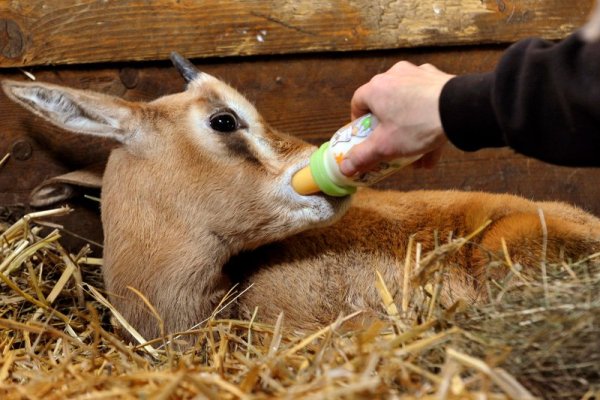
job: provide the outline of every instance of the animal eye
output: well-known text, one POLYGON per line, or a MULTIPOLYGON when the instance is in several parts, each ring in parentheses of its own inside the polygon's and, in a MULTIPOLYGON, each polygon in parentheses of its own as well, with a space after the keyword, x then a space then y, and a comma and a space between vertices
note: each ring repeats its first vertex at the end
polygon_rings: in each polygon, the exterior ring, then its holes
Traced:
POLYGON ((210 117, 210 127, 214 130, 219 132, 226 133, 233 132, 239 128, 239 123, 236 115, 231 112, 224 111, 216 114, 210 117))

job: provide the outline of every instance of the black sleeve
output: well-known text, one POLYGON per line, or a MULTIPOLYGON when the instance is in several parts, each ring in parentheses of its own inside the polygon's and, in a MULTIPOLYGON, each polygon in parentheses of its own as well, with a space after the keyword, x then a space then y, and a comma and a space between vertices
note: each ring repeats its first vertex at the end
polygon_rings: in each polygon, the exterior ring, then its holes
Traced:
POLYGON ((589 43, 583 41, 577 33, 556 44, 538 39, 529 39, 519 42, 508 48, 494 72, 459 76, 450 80, 443 88, 439 105, 443 127, 450 141, 459 148, 469 152, 483 148, 508 146, 520 153, 552 163, 575 166, 600 166, 600 41, 589 43))

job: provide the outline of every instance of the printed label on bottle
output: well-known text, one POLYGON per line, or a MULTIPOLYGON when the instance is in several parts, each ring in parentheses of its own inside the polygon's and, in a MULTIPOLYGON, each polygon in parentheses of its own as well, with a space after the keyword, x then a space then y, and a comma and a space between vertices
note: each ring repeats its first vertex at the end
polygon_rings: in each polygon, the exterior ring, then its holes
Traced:
POLYGON ((365 140, 373 131, 379 122, 372 114, 366 114, 341 128, 335 133, 330 141, 328 164, 329 170, 335 182, 340 185, 366 186, 371 185, 381 180, 387 176, 408 165, 420 158, 420 155, 412 157, 398 159, 387 162, 382 162, 375 168, 369 171, 357 174, 352 177, 347 177, 340 172, 339 166, 351 148, 365 140))

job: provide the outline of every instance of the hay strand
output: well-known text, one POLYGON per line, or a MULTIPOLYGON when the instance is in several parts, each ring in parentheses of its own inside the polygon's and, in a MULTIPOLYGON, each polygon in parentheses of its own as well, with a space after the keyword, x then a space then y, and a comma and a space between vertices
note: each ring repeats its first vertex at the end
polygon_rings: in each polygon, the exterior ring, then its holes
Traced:
POLYGON ((259 321, 260 310, 254 310, 251 320, 217 319, 221 310, 232 305, 244 291, 233 287, 208 319, 179 335, 148 340, 133 329, 107 299, 100 272, 101 259, 89 257, 87 248, 72 256, 60 244, 60 235, 47 224, 43 227, 35 222, 67 213, 68 208, 30 214, 0 232, 0 351, 0 397, 4 399, 37 398, 133 398, 166 399, 360 398, 433 399, 480 398, 496 399, 563 398, 591 398, 598 394, 600 355, 600 269, 597 254, 575 263, 547 264, 545 279, 522 279, 517 265, 513 264, 505 242, 503 262, 513 279, 490 283, 490 301, 479 306, 465 306, 461 301, 446 309, 437 300, 444 284, 445 259, 470 241, 485 225, 467 238, 453 238, 422 257, 419 243, 409 242, 398 264, 409 268, 398 283, 408 288, 397 306, 381 274, 375 274, 373 280, 385 312, 375 321, 361 328, 355 323, 362 311, 340 316, 336 321, 313 332, 289 332, 282 314, 273 326, 259 321), (119 334, 121 328, 137 339, 135 344, 127 344, 119 334), (193 338, 194 346, 179 347, 178 342, 193 338), (431 297, 419 299, 425 286, 430 288, 431 297), (108 322, 114 318, 120 329, 108 322))

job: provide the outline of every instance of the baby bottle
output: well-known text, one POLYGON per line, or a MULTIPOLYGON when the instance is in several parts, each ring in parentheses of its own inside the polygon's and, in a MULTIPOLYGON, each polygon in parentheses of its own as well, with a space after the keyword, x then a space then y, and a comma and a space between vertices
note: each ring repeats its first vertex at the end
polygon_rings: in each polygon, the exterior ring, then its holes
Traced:
POLYGON ((397 159, 387 162, 382 162, 374 169, 348 177, 341 172, 339 166, 352 147, 362 142, 372 133, 378 122, 375 116, 371 114, 366 114, 339 129, 328 142, 323 143, 318 150, 311 155, 309 165, 296 173, 292 179, 292 188, 301 195, 310 195, 320 191, 331 196, 344 196, 355 193, 357 186, 369 186, 419 159, 421 155, 397 159))

